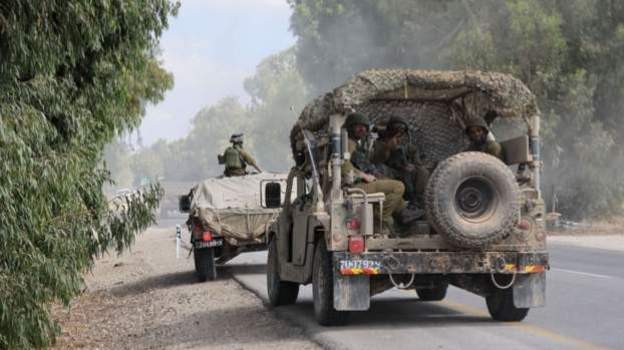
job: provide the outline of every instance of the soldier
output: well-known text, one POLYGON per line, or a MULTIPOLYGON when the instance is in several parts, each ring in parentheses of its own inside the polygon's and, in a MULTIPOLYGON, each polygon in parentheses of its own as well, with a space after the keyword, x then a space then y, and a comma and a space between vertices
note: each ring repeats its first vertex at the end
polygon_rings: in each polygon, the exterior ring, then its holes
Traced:
POLYGON ((469 139, 470 144, 466 151, 474 151, 487 153, 496 157, 505 162, 502 146, 492 138, 488 138, 490 132, 485 121, 478 119, 467 124, 465 131, 469 139))
POLYGON ((381 134, 379 139, 375 141, 373 148, 372 162, 382 168, 385 175, 402 181, 406 188, 405 197, 412 206, 422 205, 422 197, 424 193, 429 175, 428 171, 424 166, 420 165, 419 152, 409 141, 406 137, 409 133, 409 129, 407 124, 401 117, 395 116, 391 116, 387 124, 386 128, 381 134))
POLYGON ((353 176, 353 186, 362 189, 368 193, 382 192, 386 196, 382 218, 384 224, 386 228, 391 228, 393 223, 393 217, 394 215, 401 224, 407 224, 421 217, 423 213, 416 213, 406 208, 406 204, 403 198, 405 187, 400 181, 384 178, 383 175, 375 165, 371 163, 368 157, 368 153, 363 143, 369 131, 369 119, 362 114, 355 113, 348 115, 345 125, 349 135, 348 150, 351 154, 350 160, 345 160, 342 167, 342 172, 346 175, 352 172, 353 176))
POLYGON ((262 172, 253 157, 248 152, 243 149, 243 133, 239 134, 233 134, 230 139, 232 145, 225 150, 223 155, 219 157, 220 163, 224 163, 225 167, 224 175, 228 177, 233 176, 243 176, 247 174, 246 168, 247 164, 253 166, 258 172, 262 172))

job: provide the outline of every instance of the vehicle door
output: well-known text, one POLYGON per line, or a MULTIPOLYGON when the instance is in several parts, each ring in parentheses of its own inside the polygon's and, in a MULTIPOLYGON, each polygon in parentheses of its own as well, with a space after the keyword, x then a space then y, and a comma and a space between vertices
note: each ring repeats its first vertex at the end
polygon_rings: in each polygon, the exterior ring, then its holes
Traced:
POLYGON ((307 238, 308 224, 313 201, 312 186, 312 181, 309 179, 305 179, 300 176, 297 180, 297 198, 293 203, 292 211, 293 223, 293 227, 291 231, 291 235, 292 250, 290 255, 292 260, 293 265, 302 266, 305 262, 307 244, 307 238))

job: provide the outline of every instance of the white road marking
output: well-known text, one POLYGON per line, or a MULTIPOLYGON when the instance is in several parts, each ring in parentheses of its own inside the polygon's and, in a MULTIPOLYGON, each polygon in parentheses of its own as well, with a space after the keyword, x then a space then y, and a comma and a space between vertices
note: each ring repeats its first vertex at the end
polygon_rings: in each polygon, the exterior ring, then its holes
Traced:
POLYGON ((608 279, 612 279, 615 277, 604 275, 596 274, 578 271, 564 269, 556 268, 552 268, 549 270, 565 272, 569 273, 593 277, 608 279))

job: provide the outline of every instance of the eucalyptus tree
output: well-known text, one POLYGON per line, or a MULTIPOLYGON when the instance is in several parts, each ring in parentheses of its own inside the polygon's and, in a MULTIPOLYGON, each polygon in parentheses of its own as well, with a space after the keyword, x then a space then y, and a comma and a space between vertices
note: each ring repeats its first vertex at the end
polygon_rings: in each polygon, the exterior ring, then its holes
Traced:
POLYGON ((45 0, 5 0, 0 3, 0 309, 0 348, 21 348, 44 347, 54 339, 59 327, 50 319, 49 304, 55 301, 69 302, 83 287, 82 273, 92 265, 94 257, 111 248, 121 250, 131 244, 136 234, 153 220, 152 210, 157 206, 161 188, 155 185, 115 207, 103 194, 102 186, 109 181, 109 173, 102 164, 103 147, 122 133, 139 125, 146 103, 161 101, 165 91, 172 86, 172 77, 162 69, 155 57, 159 38, 167 26, 169 17, 177 11, 178 4, 167 0, 45 0))

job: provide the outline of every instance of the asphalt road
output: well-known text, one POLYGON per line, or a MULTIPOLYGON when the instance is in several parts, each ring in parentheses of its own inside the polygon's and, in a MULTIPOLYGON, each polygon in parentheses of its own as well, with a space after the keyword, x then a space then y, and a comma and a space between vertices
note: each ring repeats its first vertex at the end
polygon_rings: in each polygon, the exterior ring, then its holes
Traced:
MULTIPOLYGON (((547 273, 547 307, 532 309, 526 319, 519 323, 499 323, 491 320, 482 298, 451 286, 446 299, 440 302, 420 302, 413 291, 392 290, 373 297, 370 311, 354 313, 346 327, 330 328, 318 326, 314 319, 311 301, 311 286, 302 287, 297 305, 275 308, 277 314, 303 327, 314 340, 327 347, 341 349, 582 349, 624 349, 624 252, 571 246, 560 244, 550 244, 552 270, 547 273)), ((222 268, 228 269, 242 285, 266 301, 265 253, 243 254, 222 268)))

